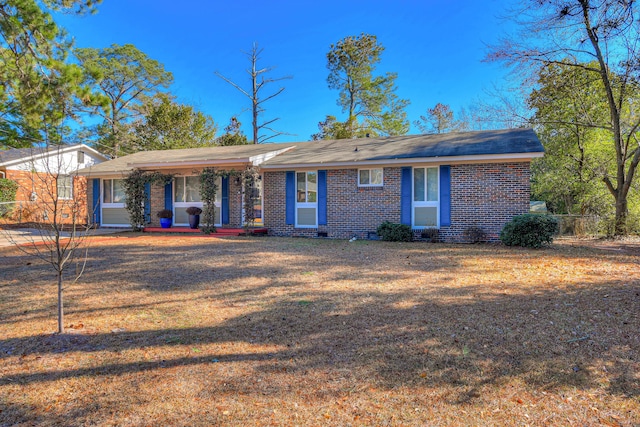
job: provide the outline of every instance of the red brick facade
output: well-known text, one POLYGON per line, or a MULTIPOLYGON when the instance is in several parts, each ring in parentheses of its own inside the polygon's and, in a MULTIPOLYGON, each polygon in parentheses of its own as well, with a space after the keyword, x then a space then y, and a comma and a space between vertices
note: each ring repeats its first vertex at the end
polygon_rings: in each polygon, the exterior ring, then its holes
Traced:
POLYGON ((463 232, 467 227, 480 227, 485 232, 487 241, 497 241, 501 230, 505 224, 517 215, 528 213, 530 204, 530 170, 528 162, 512 163, 478 164, 455 165, 451 166, 451 227, 441 227, 439 234, 440 240, 455 242, 464 242, 463 232))
MULTIPOLYGON (((399 223, 401 219, 401 167, 385 167, 383 173, 383 187, 358 187, 358 169, 327 169, 327 224, 312 228, 299 228, 286 224, 286 171, 263 171, 264 224, 272 236, 317 237, 321 235, 331 238, 347 239, 353 237, 365 240, 384 221, 399 223)), ((439 228, 439 240, 449 242, 464 242, 464 230, 470 227, 480 227, 486 234, 487 241, 496 241, 503 226, 516 215, 528 212, 530 192, 530 171, 528 162, 451 165, 450 176, 451 198, 451 225, 439 228)), ((242 227, 242 201, 240 180, 232 176, 229 180, 229 224, 224 226, 242 227)), ((154 185, 151 189, 151 226, 160 226, 156 213, 165 207, 164 185, 154 185)), ((92 185, 87 190, 88 200, 92 200, 92 185)), ((421 230, 416 230, 414 234, 417 239, 421 239, 421 230)))
MULTIPOLYGON (((57 190, 56 177, 50 174, 16 170, 5 170, 6 178, 15 181, 18 185, 16 196, 16 208, 14 209, 13 220, 21 222, 51 222, 54 209, 53 201, 57 198, 57 190)), ((58 217, 57 222, 63 224, 85 224, 87 216, 86 203, 89 199, 85 196, 87 188, 87 181, 85 177, 73 176, 73 199, 58 199, 57 210, 58 217)))
MULTIPOLYGON (((327 225, 316 228, 298 228, 286 224, 285 183, 286 172, 263 172, 265 222, 270 234, 280 236, 294 236, 317 237, 319 233, 325 233, 330 238, 366 238, 384 221, 400 223, 401 190, 400 181, 401 167, 384 168, 384 187, 358 187, 357 169, 335 169, 327 171, 327 225)), ((528 161, 519 163, 467 164, 451 166, 451 226, 439 228, 439 239, 448 242, 464 242, 464 231, 470 226, 480 227, 485 231, 487 240, 496 241, 502 227, 516 215, 525 213, 529 211, 530 174, 528 161)), ((416 238, 420 238, 420 231, 415 231, 416 238)))

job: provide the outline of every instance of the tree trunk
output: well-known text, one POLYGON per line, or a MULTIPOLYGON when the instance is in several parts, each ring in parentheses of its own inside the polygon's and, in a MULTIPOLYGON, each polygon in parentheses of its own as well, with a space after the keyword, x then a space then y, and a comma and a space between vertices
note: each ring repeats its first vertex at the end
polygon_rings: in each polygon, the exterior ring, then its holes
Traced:
POLYGON ((627 199, 621 195, 618 195, 616 199, 615 227, 614 231, 614 235, 619 236, 626 235, 627 231, 627 227, 626 225, 628 212, 628 208, 627 199))
POLYGON ((57 305, 58 311, 58 333, 60 334, 64 333, 64 327, 63 294, 63 290, 62 271, 58 271, 58 307, 57 305))

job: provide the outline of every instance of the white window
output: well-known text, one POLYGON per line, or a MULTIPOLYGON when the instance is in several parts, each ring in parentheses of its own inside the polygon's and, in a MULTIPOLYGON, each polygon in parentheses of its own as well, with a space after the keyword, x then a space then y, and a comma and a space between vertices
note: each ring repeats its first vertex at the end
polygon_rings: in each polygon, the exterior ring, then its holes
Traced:
POLYGON ((414 228, 439 227, 439 176, 437 167, 430 167, 428 168, 413 168, 413 195, 412 218, 412 224, 414 228))
POLYGON ((303 228, 315 228, 317 225, 317 171, 308 171, 306 172, 296 172, 296 227, 303 228))
POLYGON ((374 169, 360 169, 358 172, 358 186, 364 187, 367 186, 383 186, 383 168, 376 168, 374 169))
POLYGON ((103 193, 102 193, 104 205, 113 205, 110 207, 124 207, 125 201, 125 193, 122 179, 104 179, 103 182, 103 193))
MULTIPOLYGON (((187 225, 189 220, 185 209, 192 206, 198 207, 202 209, 204 207, 200 193, 200 176, 185 176, 181 177, 176 177, 174 183, 174 225, 187 225)), ((218 176, 216 180, 216 190, 214 204, 214 226, 221 226, 222 177, 218 176)))
MULTIPOLYGON (((200 189, 200 180, 198 176, 188 176, 184 177, 178 177, 175 181, 175 202, 179 203, 183 202, 188 203, 197 202, 201 202, 200 189)), ((218 190, 216 194, 220 193, 220 188, 218 185, 218 190)))
POLYGON ((84 164, 85 162, 85 155, 84 151, 78 151, 77 154, 77 163, 80 164, 84 164))
POLYGON ((57 193, 58 199, 69 199, 67 200, 73 199, 73 177, 68 175, 58 175, 56 182, 57 186, 57 193))

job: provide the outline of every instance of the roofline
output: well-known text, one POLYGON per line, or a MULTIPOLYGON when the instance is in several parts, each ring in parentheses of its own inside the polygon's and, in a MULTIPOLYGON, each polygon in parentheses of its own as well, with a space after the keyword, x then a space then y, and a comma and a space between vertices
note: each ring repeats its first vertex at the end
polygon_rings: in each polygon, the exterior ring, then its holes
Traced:
POLYGON ((251 162, 251 158, 238 158, 236 159, 214 160, 207 160, 201 161, 195 160, 176 162, 164 162, 142 163, 128 163, 127 166, 131 168, 147 169, 152 168, 161 169, 176 168, 190 166, 206 166, 219 165, 242 164, 251 162))
MULTIPOLYGON (((464 164, 489 162, 494 163, 509 161, 523 162, 530 161, 534 158, 540 158, 544 156, 544 152, 532 152, 530 153, 520 153, 485 155, 455 156, 391 159, 382 160, 318 163, 297 163, 270 165, 259 165, 260 170, 281 170, 323 168, 347 168, 371 166, 392 166, 414 164, 464 164)), ((193 161, 169 164, 165 163, 128 164, 128 166, 162 169, 171 169, 188 166, 207 166, 216 164, 223 165, 242 165, 238 161, 242 160, 245 164, 250 162, 250 158, 221 161, 193 161)), ((95 173, 96 177, 121 177, 131 169, 124 169, 119 171, 108 171, 95 173)), ((85 176, 94 175, 90 168, 85 168, 86 172, 79 172, 78 175, 85 176)))
POLYGON ((433 157, 411 158, 398 158, 375 160, 368 160, 344 162, 293 163, 287 164, 262 165, 261 168, 267 170, 273 170, 277 169, 282 170, 294 168, 308 168, 319 167, 323 168, 330 167, 346 167, 376 165, 394 165, 424 163, 448 163, 455 164, 485 162, 489 161, 498 162, 507 160, 522 161, 529 161, 535 158, 540 158, 544 156, 544 152, 534 152, 530 153, 518 153, 502 154, 480 155, 456 156, 433 157))
POLYGON ((296 146, 291 146, 278 150, 270 151, 257 155, 246 157, 227 159, 215 160, 217 159, 203 160, 173 161, 161 162, 138 162, 128 163, 127 166, 134 168, 172 168, 190 166, 203 166, 220 165, 243 164, 251 163, 255 166, 257 166, 280 154, 292 149, 296 146))
POLYGON ((52 150, 44 152, 35 152, 39 147, 31 147, 32 153, 29 155, 16 159, 5 162, 0 162, 0 166, 4 166, 4 167, 35 160, 38 158, 49 157, 52 155, 54 155, 71 151, 78 150, 82 147, 82 151, 88 151, 92 152, 95 156, 100 157, 105 161, 111 160, 110 158, 101 153, 94 149, 82 143, 81 144, 67 145, 60 145, 60 147, 65 147, 58 150, 52 150))
POLYGON ((79 176, 83 176, 89 178, 101 178, 105 177, 109 178, 120 177, 125 177, 129 170, 114 171, 106 172, 96 172, 91 170, 91 167, 86 167, 74 173, 79 176))

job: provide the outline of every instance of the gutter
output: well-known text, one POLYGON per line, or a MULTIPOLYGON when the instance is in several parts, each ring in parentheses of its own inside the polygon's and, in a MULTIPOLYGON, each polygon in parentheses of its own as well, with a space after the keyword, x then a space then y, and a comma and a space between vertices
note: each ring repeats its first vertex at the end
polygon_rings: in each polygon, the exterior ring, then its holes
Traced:
POLYGON ((443 164, 458 164, 481 163, 491 162, 494 163, 506 161, 529 161, 535 158, 540 158, 544 156, 544 152, 534 152, 530 153, 518 153, 504 154, 482 155, 460 156, 427 157, 423 158, 395 158, 376 160, 364 160, 358 161, 336 162, 293 163, 281 164, 266 164, 261 166, 262 169, 269 170, 279 169, 282 170, 295 168, 334 167, 342 168, 351 167, 360 167, 372 165, 397 165, 430 164, 434 163, 443 164))

